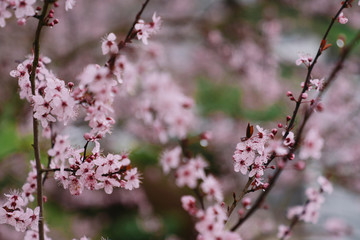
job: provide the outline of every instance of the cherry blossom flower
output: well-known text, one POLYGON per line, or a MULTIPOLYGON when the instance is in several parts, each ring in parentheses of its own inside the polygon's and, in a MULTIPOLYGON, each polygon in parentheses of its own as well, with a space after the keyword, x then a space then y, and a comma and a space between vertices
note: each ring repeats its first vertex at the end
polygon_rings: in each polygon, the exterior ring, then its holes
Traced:
MULTIPOLYGON (((110 177, 106 177, 102 182, 98 184, 98 189, 103 188, 104 188, 105 193, 110 194, 113 192, 113 187, 120 187, 120 182, 115 179, 110 177)), ((132 185, 131 185, 127 187, 127 189, 132 190, 132 185)))
POLYGON ((125 189, 131 190, 135 188, 138 188, 140 183, 139 176, 137 169, 138 168, 134 168, 126 172, 125 180, 127 180, 126 184, 125 185, 125 189))
POLYGON ((152 19, 153 21, 149 23, 145 23, 143 19, 142 21, 141 18, 135 26, 136 31, 137 29, 137 36, 139 40, 142 40, 143 44, 147 45, 148 43, 148 39, 151 35, 155 33, 160 29, 161 25, 161 18, 158 16, 156 16, 156 11, 153 15, 152 19))
POLYGON ((348 18, 345 17, 342 11, 339 15, 338 20, 338 22, 342 24, 346 24, 348 22, 348 18))
POLYGON ((284 225, 279 225, 278 230, 277 236, 279 239, 283 239, 286 240, 290 238, 291 234, 289 227, 288 227, 284 225))
POLYGON ((21 18, 29 16, 33 16, 35 13, 35 11, 32 5, 37 1, 35 0, 16 0, 15 2, 15 6, 16 10, 15 11, 15 15, 17 18, 21 18))
POLYGON ((198 210, 196 206, 196 199, 192 196, 188 195, 186 196, 182 196, 181 198, 182 206, 190 215, 194 215, 196 214, 198 210))
POLYGON ((327 193, 330 194, 333 192, 333 187, 331 183, 326 178, 322 176, 319 176, 317 180, 320 185, 322 190, 327 193))
POLYGON ((314 158, 315 159, 320 159, 321 155, 321 150, 324 144, 324 141, 319 134, 318 130, 314 129, 310 129, 307 134, 305 138, 301 149, 299 155, 300 159, 306 159, 310 157, 314 158))
POLYGON ((109 53, 114 54, 118 53, 118 47, 115 41, 116 39, 116 35, 113 33, 109 33, 102 41, 102 51, 103 55, 105 55, 109 53))
POLYGON ((12 16, 11 12, 7 11, 8 3, 7 1, 1 1, 0 4, 0 27, 5 27, 6 23, 5 24, 5 19, 10 18, 12 16))
MULTIPOLYGON (((284 145, 287 146, 289 146, 295 143, 294 134, 294 133, 290 131, 286 137, 284 141, 284 145)), ((286 132, 283 132, 283 136, 285 133, 286 132)))
POLYGON ((174 169, 178 167, 180 162, 180 156, 182 151, 180 147, 181 146, 178 146, 171 150, 167 150, 163 152, 161 158, 160 157, 160 162, 162 166, 163 170, 165 174, 169 173, 170 169, 174 169))
POLYGON ((308 65, 309 67, 312 61, 312 57, 308 54, 300 53, 297 55, 299 55, 299 59, 296 60, 296 65, 298 65, 298 66, 302 64, 302 63, 306 66, 308 67, 308 65))
POLYGON ((195 188, 197 184, 197 180, 198 178, 196 172, 196 171, 190 161, 188 163, 178 168, 176 172, 176 184, 180 187, 187 186, 190 188, 195 188))
POLYGON ((235 172, 239 172, 240 171, 243 175, 247 174, 249 166, 252 165, 253 161, 253 160, 248 158, 244 160, 241 154, 236 153, 236 154, 233 155, 234 165, 234 170, 235 172))
POLYGON ((66 0, 65 5, 65 10, 67 11, 73 9, 74 5, 75 7, 76 1, 77 0, 66 0))
POLYGON ((309 91, 310 90, 313 88, 317 91, 323 90, 322 89, 324 85, 324 78, 321 79, 311 79, 310 82, 312 85, 313 86, 309 87, 309 91))
POLYGON ((338 218, 331 218, 327 219, 324 225, 325 228, 331 235, 339 237, 352 235, 351 234, 352 232, 352 228, 342 219, 338 218))
POLYGON ((201 184, 200 186, 202 190, 206 195, 206 198, 210 200, 210 199, 214 199, 218 202, 222 202, 223 200, 223 196, 220 183, 211 175, 209 176, 207 176, 201 184))

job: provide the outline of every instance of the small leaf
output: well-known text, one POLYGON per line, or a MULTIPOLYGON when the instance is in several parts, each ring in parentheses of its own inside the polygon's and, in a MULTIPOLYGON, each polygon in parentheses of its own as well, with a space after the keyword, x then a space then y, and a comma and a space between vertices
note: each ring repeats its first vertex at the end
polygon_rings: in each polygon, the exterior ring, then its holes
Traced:
POLYGON ((323 49, 323 51, 332 46, 332 44, 328 43, 330 44, 326 44, 323 49))
POLYGON ((252 124, 251 126, 249 122, 247 128, 246 133, 246 137, 249 138, 253 135, 253 127, 252 124))

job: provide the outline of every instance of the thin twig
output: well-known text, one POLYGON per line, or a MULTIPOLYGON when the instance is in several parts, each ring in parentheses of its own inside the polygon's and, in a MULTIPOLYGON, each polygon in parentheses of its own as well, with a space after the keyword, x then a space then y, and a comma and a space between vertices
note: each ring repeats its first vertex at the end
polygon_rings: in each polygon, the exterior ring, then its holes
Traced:
POLYGON ((119 52, 115 54, 112 54, 110 58, 107 62, 107 66, 108 66, 111 72, 113 71, 115 62, 117 57, 119 54, 120 50, 126 46, 126 44, 131 42, 131 40, 137 35, 134 35, 134 29, 136 24, 137 24, 140 19, 143 12, 148 4, 150 0, 146 0, 143 4, 140 10, 137 14, 134 21, 133 21, 132 25, 127 34, 124 40, 119 42, 118 45, 119 52))

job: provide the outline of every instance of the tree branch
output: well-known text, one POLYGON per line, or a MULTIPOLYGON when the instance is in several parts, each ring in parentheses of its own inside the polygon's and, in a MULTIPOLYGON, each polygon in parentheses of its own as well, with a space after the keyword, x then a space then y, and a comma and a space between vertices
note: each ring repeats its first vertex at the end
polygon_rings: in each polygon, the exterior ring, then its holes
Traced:
MULTIPOLYGON (((37 204, 40 208, 38 229, 39 235, 39 240, 44 240, 44 231, 43 210, 43 201, 42 178, 42 170, 40 158, 39 135, 39 131, 38 127, 39 123, 37 119, 33 116, 33 145, 36 165, 37 175, 37 204)), ((34 58, 31 71, 30 78, 31 87, 32 95, 36 95, 36 88, 35 84, 36 74, 36 70, 39 62, 40 48, 40 36, 42 28, 45 24, 44 20, 47 13, 50 5, 49 1, 45 0, 43 5, 41 14, 38 19, 39 19, 33 45, 34 49, 34 58)))
MULTIPOLYGON (((335 21, 338 17, 342 10, 347 7, 349 0, 346 0, 338 11, 332 19, 329 26, 326 31, 323 37, 317 53, 313 61, 309 67, 306 77, 303 89, 299 96, 289 124, 283 137, 283 141, 294 126, 295 120, 299 109, 302 102, 302 94, 306 92, 308 88, 308 84, 310 80, 312 71, 315 65, 323 50, 323 43, 326 39, 335 21)), ((259 196, 255 202, 245 216, 239 219, 237 223, 231 228, 231 231, 235 231, 239 227, 258 209, 263 202, 266 197, 273 187, 281 173, 284 168, 278 168, 271 179, 270 179, 268 188, 263 192, 259 196)), ((315 104, 311 107, 311 111, 307 111, 305 115, 304 114, 304 119, 296 134, 296 138, 294 146, 290 150, 287 156, 283 157, 284 162, 288 161, 288 157, 296 151, 299 145, 301 139, 301 135, 307 122, 311 115, 313 111, 315 104)), ((340 70, 343 63, 350 51, 355 45, 355 43, 351 43, 348 48, 344 50, 338 63, 330 75, 328 82, 332 82, 336 75, 339 70, 340 70)), ((274 154, 270 159, 267 165, 271 163, 275 158, 274 154)), ((321 91, 323 91, 327 88, 325 88, 321 91)), ((320 91, 320 96, 322 94, 320 91)), ((245 188, 247 192, 247 188, 245 188)))

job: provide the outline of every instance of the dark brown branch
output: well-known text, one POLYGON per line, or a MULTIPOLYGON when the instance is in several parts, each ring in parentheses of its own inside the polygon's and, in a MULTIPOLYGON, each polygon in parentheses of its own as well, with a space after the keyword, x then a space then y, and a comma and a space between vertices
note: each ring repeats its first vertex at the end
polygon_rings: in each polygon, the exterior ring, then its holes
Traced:
MULTIPOLYGON (((40 208, 38 229, 39 235, 39 240, 44 240, 44 231, 43 208, 43 201, 42 178, 42 170, 40 157, 39 136, 39 131, 38 127, 39 123, 37 119, 33 116, 33 141, 34 141, 33 145, 36 165, 37 175, 37 204, 40 208)), ((33 45, 34 49, 34 58, 32 66, 32 70, 30 75, 30 79, 32 95, 36 95, 36 85, 35 87, 36 70, 39 62, 40 50, 40 39, 41 31, 43 27, 46 23, 44 20, 47 13, 50 5, 49 1, 45 0, 43 5, 41 14, 38 18, 39 20, 36 31, 33 45)))

